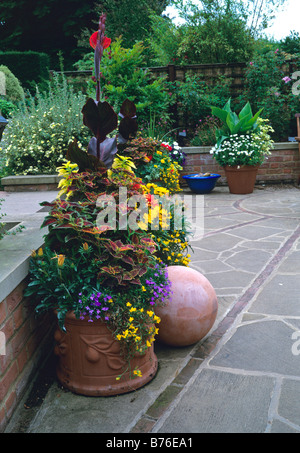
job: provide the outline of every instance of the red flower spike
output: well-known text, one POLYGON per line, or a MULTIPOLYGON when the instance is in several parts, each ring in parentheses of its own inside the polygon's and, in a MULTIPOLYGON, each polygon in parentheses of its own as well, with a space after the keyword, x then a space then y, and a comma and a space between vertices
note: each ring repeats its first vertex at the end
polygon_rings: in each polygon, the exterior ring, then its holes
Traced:
MULTIPOLYGON (((97 44, 97 41, 98 31, 92 34, 89 41, 92 48, 95 49, 97 44)), ((104 36, 102 43, 103 50, 109 47, 111 43, 111 38, 104 36)))

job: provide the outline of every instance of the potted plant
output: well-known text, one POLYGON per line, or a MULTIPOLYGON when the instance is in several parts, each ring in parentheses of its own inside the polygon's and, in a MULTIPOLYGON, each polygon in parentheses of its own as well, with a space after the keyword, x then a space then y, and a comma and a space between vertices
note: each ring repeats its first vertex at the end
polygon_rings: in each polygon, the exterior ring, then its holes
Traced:
POLYGON ((263 119, 259 116, 262 110, 253 115, 251 107, 248 102, 238 115, 231 110, 230 99, 222 109, 213 106, 212 113, 222 121, 223 125, 216 133, 217 142, 210 152, 220 166, 224 168, 230 192, 237 194, 243 194, 252 193, 254 188, 258 169, 270 153, 270 150, 273 146, 273 142, 270 137, 269 133, 273 131, 267 120, 263 119))
MULTIPOLYGON (((87 150, 83 150, 75 140, 68 147, 66 163, 58 169, 62 178, 59 184, 60 192, 54 202, 41 204, 50 208, 42 226, 48 228, 44 248, 32 253, 30 268, 30 279, 26 294, 37 301, 36 310, 39 314, 50 309, 56 313, 58 325, 55 334, 56 345, 55 351, 58 356, 57 377, 63 385, 74 392, 86 395, 113 395, 137 389, 153 378, 157 370, 157 359, 152 345, 157 333, 160 319, 155 314, 154 308, 163 303, 171 293, 167 264, 188 265, 186 230, 170 232, 164 228, 165 208, 156 205, 155 196, 169 196, 168 190, 143 180, 135 175, 136 161, 128 155, 122 155, 125 143, 131 144, 135 139, 137 128, 135 105, 128 99, 124 101, 119 114, 121 121, 109 104, 101 101, 100 82, 100 62, 103 51, 109 44, 109 40, 105 35, 105 15, 100 16, 98 32, 92 35, 90 42, 95 49, 96 102, 90 97, 82 109, 84 124, 94 133, 87 150), (147 228, 148 214, 153 221, 157 217, 156 228, 147 228), (146 206, 146 213, 137 209, 138 204, 146 206), (119 132, 114 138, 111 133, 117 126, 119 132)), ((173 215, 171 210, 166 214, 169 218, 173 215)))

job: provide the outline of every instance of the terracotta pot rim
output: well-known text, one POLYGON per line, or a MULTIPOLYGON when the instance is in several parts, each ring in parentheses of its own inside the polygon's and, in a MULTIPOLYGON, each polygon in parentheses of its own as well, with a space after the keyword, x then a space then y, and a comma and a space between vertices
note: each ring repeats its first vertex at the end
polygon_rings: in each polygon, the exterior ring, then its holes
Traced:
POLYGON ((232 166, 228 165, 224 166, 225 171, 251 171, 251 170, 255 171, 261 166, 258 164, 256 165, 238 165, 232 166))

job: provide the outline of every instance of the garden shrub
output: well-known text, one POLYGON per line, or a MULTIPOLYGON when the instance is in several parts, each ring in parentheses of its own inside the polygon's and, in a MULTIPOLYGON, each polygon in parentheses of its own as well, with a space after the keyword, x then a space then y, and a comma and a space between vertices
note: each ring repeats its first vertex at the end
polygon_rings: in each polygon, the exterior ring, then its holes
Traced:
MULTIPOLYGON (((169 123, 170 121, 169 108, 174 99, 170 92, 170 87, 165 77, 154 78, 148 70, 144 67, 144 56, 145 48, 141 42, 136 43, 132 48, 128 49, 123 48, 121 38, 111 43, 109 52, 104 53, 101 64, 101 82, 102 96, 111 104, 115 111, 119 111, 121 106, 126 98, 135 103, 140 127, 149 123, 151 115, 155 114, 169 123)), ((83 60, 78 61, 74 66, 79 70, 90 70, 93 66, 94 53, 92 52, 85 56, 83 60)), ((88 95, 91 96, 95 90, 95 84, 93 76, 88 83, 88 95)))
POLYGON ((21 102, 24 98, 24 91, 18 79, 17 78, 11 71, 8 67, 4 65, 0 65, 0 72, 4 73, 5 77, 5 95, 7 100, 12 102, 15 103, 21 102))
POLYGON ((0 98, 0 111, 3 116, 4 117, 9 119, 12 113, 13 112, 17 110, 17 108, 15 104, 2 98, 0 98))
POLYGON ((30 51, 8 51, 6 52, 0 52, 0 62, 8 67, 19 80, 24 88, 35 90, 35 85, 46 80, 49 80, 50 57, 45 53, 30 51))
POLYGON ((194 138, 190 141, 192 146, 213 146, 215 143, 217 130, 220 126, 219 120, 213 116, 208 116, 203 119, 199 119, 199 123, 196 129, 194 138))
MULTIPOLYGON (((241 104, 248 100, 255 110, 263 108, 261 116, 269 120, 273 129, 272 138, 279 142, 286 141, 290 135, 295 135, 295 113, 299 113, 300 109, 300 97, 294 94, 292 90, 292 74, 288 74, 288 66, 287 61, 291 56, 277 49, 277 50, 268 52, 262 55, 257 55, 254 60, 250 62, 249 66, 246 72, 245 83, 245 88, 240 98, 241 104)), ((300 63, 299 60, 295 62, 293 71, 300 70, 300 63)))
POLYGON ((208 85, 200 75, 187 75, 185 81, 176 81, 175 86, 175 91, 178 103, 179 119, 180 122, 187 131, 189 137, 193 138, 200 119, 202 120, 211 114, 211 106, 222 107, 230 96, 230 87, 231 79, 228 79, 222 76, 216 78, 215 82, 211 85, 208 85))
POLYGON ((56 75, 49 87, 48 92, 42 94, 37 90, 35 98, 31 97, 27 102, 22 105, 19 111, 14 112, 4 132, 1 144, 0 153, 6 162, 5 173, 18 175, 35 174, 54 174, 58 165, 62 163, 65 157, 69 141, 76 138, 81 146, 86 147, 90 138, 90 133, 87 127, 83 125, 81 109, 86 97, 81 93, 74 93, 72 86, 67 83, 66 79, 56 75))

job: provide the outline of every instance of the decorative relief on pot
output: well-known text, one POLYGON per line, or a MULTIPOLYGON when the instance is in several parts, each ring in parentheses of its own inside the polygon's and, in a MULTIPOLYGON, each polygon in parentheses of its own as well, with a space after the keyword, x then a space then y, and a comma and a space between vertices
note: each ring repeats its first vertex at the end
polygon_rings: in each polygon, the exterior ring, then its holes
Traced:
POLYGON ((101 359, 103 367, 108 367, 113 370, 121 370, 126 364, 124 360, 120 356, 120 349, 118 343, 112 338, 107 338, 107 336, 92 335, 88 335, 80 335, 81 343, 82 341, 81 347, 85 348, 84 356, 86 360, 82 365, 84 369, 84 375, 94 375, 95 371, 98 372, 93 365, 101 359))

